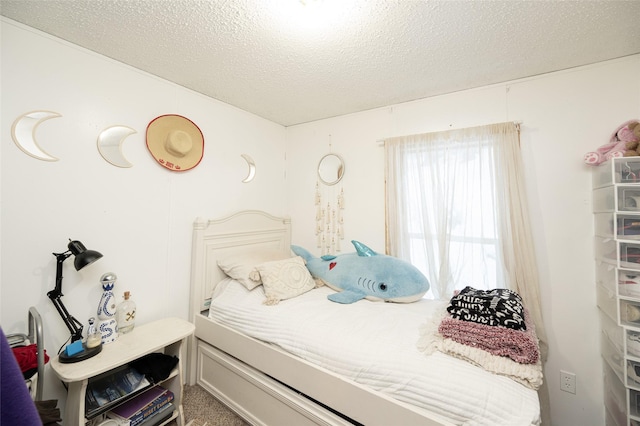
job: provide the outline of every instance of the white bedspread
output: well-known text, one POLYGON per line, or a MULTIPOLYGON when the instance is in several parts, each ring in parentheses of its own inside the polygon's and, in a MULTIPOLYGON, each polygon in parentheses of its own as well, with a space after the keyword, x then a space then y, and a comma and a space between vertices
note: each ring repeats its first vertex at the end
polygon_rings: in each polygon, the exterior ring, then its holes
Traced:
POLYGON ((510 426, 539 424, 539 404, 536 392, 508 378, 490 373, 465 361, 437 352, 427 355, 417 349, 420 326, 442 312, 446 302, 424 300, 408 304, 381 303, 362 300, 354 304, 344 305, 328 301, 325 297, 334 290, 322 287, 272 306, 263 305, 264 293, 261 286, 251 291, 231 280, 226 280, 217 286, 210 310, 209 317, 255 338, 272 343, 307 360, 397 399, 439 414, 457 424, 472 425, 510 426))

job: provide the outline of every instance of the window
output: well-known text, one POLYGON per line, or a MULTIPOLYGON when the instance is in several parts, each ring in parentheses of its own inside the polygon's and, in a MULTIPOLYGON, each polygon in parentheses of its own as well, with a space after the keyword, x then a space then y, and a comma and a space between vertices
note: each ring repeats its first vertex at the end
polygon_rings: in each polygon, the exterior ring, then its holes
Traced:
MULTIPOLYGON (((407 226, 410 261, 426 274, 431 269, 429 264, 438 265, 439 275, 442 279, 451 281, 454 289, 461 289, 468 285, 481 289, 504 287, 503 267, 498 254, 500 249, 496 219, 495 182, 493 178, 493 146, 489 143, 477 143, 472 146, 452 143, 445 146, 438 144, 434 157, 418 147, 404 155, 402 169, 406 184, 407 226), (446 243, 438 231, 443 228, 448 230, 446 243)), ((432 298, 434 294, 431 289, 426 296, 432 298)))
POLYGON ((425 297, 446 299, 452 295, 454 290, 461 289, 468 285, 478 289, 511 288, 506 266, 508 261, 503 255, 505 244, 502 238, 510 217, 505 202, 509 193, 508 172, 500 164, 504 157, 503 125, 509 127, 516 137, 507 143, 518 145, 517 126, 512 123, 395 138, 385 141, 387 192, 387 251, 391 254, 407 260, 423 271, 431 283, 431 288, 425 297))
POLYGON ((388 254, 410 261, 424 272, 431 284, 430 297, 449 300, 455 290, 468 285, 481 289, 504 287, 519 293, 535 326, 543 362, 547 353, 547 340, 541 313, 537 266, 529 222, 520 151, 520 125, 513 123, 500 123, 472 128, 385 139, 386 217, 386 250, 388 254))

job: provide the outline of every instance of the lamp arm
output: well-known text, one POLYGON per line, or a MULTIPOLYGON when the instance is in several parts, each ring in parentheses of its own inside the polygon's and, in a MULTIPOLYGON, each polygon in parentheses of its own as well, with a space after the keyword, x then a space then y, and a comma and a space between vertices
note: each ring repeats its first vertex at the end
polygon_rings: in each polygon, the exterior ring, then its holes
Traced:
POLYGON ((63 275, 62 274, 63 262, 70 256, 72 252, 68 251, 63 253, 52 253, 56 258, 57 262, 56 269, 56 276, 55 289, 48 293, 54 293, 58 297, 62 297, 62 291, 61 293, 63 275))
POLYGON ((61 291, 62 285, 62 264, 72 253, 68 251, 63 253, 53 253, 57 260, 56 275, 56 281, 55 288, 47 293, 47 295, 52 302, 71 334, 71 343, 82 339, 83 325, 68 312, 61 299, 63 295, 61 291))
POLYGON ((83 325, 75 318, 68 312, 61 299, 60 296, 56 297, 52 297, 50 294, 54 292, 49 292, 48 295, 61 317, 71 334, 71 343, 82 339, 83 325))

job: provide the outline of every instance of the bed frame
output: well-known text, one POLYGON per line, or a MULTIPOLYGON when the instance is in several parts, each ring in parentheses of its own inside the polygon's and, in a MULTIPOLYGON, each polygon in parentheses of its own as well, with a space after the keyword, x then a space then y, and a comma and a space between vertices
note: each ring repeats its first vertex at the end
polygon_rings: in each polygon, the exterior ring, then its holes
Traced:
POLYGON ((226 275, 217 267, 217 259, 231 254, 258 248, 278 249, 289 256, 291 240, 291 226, 289 218, 279 218, 257 210, 248 210, 217 220, 196 219, 193 226, 190 317, 195 326, 195 332, 188 346, 188 384, 201 386, 252 425, 348 425, 352 424, 379 425, 451 425, 446 420, 435 414, 396 400, 292 355, 278 348, 237 332, 208 318, 207 313, 213 288, 226 275))

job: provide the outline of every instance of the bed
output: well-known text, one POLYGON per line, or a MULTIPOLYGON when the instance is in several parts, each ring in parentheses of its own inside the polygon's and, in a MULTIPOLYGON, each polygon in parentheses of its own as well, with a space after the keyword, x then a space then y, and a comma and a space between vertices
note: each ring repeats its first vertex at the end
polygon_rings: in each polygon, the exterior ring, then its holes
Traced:
POLYGON ((348 305, 335 304, 325 297, 334 291, 327 287, 314 288, 296 297, 268 305, 263 285, 250 290, 223 272, 218 265, 222 259, 262 250, 280 253, 291 258, 291 225, 289 219, 276 217, 257 210, 248 210, 218 219, 196 219, 193 226, 190 314, 196 329, 188 349, 188 383, 201 386, 251 424, 258 425, 506 425, 510 426, 540 424, 539 405, 536 391, 503 375, 494 374, 463 360, 437 351, 429 352, 419 348, 418 342, 430 325, 437 324, 439 312, 445 312, 443 302, 423 300, 406 304, 384 303, 364 300, 348 305))

